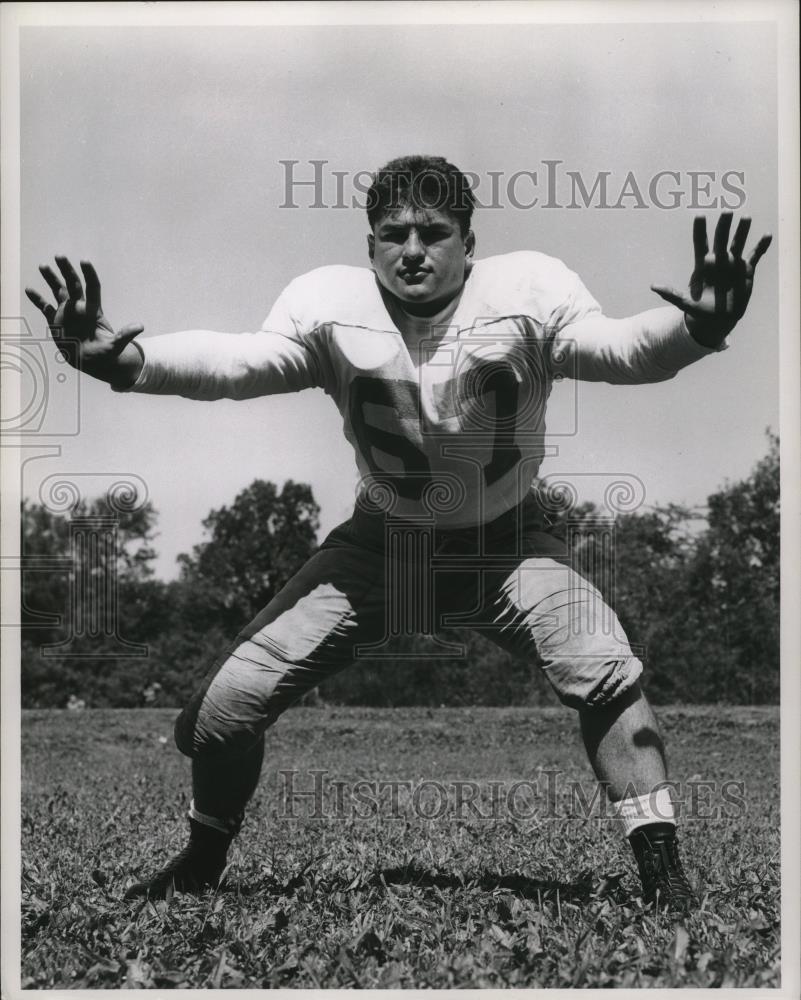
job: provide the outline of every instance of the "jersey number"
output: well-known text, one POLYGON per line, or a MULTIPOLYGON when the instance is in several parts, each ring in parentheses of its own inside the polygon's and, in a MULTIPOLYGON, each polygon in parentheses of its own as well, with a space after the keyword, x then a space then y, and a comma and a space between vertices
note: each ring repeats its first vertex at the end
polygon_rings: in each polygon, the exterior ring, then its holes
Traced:
MULTIPOLYGON (((420 399, 418 383, 405 380, 386 380, 358 375, 352 382, 350 397, 350 422, 361 453, 373 473, 393 486, 402 498, 419 501, 425 487, 431 480, 431 470, 427 456, 406 436, 374 425, 370 419, 370 408, 378 406, 390 410, 398 421, 407 420, 413 426, 420 421, 420 399), (376 458, 377 450, 397 459, 403 468, 402 472, 389 473, 376 458)), ((512 370, 498 367, 480 382, 470 372, 446 384, 439 393, 440 400, 447 409, 447 401, 452 400, 458 406, 473 398, 478 400, 485 414, 489 394, 494 397, 491 422, 483 420, 480 427, 492 430, 492 456, 483 469, 485 485, 489 487, 516 466, 522 455, 515 441, 515 421, 518 410, 519 384, 512 370)))

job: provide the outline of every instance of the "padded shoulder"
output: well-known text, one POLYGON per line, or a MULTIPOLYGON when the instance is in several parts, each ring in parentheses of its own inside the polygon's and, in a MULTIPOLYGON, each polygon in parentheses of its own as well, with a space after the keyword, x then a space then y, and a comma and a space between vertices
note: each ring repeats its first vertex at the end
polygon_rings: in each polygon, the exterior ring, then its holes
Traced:
POLYGON ((503 316, 527 316, 542 325, 549 325, 554 318, 574 313, 577 307, 582 311, 593 311, 599 308, 576 274, 559 259, 534 251, 517 251, 480 260, 473 265, 466 291, 476 317, 503 316))
POLYGON ((265 324, 267 329, 273 315, 277 318, 281 315, 290 317, 298 334, 307 333, 323 324, 336 323, 357 326, 387 325, 386 315, 372 269, 343 265, 332 265, 315 269, 296 278, 285 288, 265 324))

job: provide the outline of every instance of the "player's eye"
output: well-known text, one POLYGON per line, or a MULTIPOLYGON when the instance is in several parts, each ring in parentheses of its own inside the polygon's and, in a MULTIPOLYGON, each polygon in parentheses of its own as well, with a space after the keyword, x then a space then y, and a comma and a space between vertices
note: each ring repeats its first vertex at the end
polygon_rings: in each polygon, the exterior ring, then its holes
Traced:
POLYGON ((425 227, 421 232, 421 237, 423 241, 427 243, 438 242, 448 238, 450 231, 440 227, 425 227))
POLYGON ((380 239, 384 242, 403 244, 407 238, 407 232, 399 229, 394 229, 392 230, 381 230, 380 235, 380 239))

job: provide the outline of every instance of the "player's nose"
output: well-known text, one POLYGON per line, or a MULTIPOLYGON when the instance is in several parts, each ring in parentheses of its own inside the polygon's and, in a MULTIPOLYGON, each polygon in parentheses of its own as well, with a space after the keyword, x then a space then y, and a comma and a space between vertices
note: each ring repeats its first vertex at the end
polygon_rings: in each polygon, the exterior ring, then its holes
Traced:
POLYGON ((425 249, 416 232, 413 229, 409 234, 403 248, 403 256, 405 261, 414 261, 421 260, 425 255, 425 249))

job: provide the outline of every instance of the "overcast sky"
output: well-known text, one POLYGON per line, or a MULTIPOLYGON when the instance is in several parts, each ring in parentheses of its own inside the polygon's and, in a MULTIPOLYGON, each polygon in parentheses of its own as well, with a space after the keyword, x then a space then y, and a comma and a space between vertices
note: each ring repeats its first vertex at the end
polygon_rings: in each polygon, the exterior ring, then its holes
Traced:
MULTIPOLYGON (((189 328, 256 330, 284 285, 295 275, 328 263, 366 264, 366 219, 358 208, 285 208, 285 160, 299 160, 298 177, 311 177, 310 159, 326 159, 326 200, 335 196, 332 171, 369 171, 393 156, 416 151, 441 154, 480 176, 479 200, 489 200, 489 172, 501 173, 501 207, 477 211, 478 256, 534 248, 561 258, 579 273, 608 315, 622 317, 659 304, 650 283, 685 284, 691 268, 692 170, 715 174, 703 199, 728 197, 720 178, 731 170, 754 223, 752 239, 777 227, 774 48, 771 25, 426 27, 23 29, 21 50, 22 270, 25 281, 38 280, 36 265, 58 252, 94 260, 103 284, 105 309, 114 324, 141 321, 148 335, 189 328), (609 203, 614 203, 630 170, 644 195, 644 207, 630 196, 620 208, 546 208, 545 160, 561 160, 558 203, 571 200, 565 170, 579 171, 590 188, 598 173, 608 170, 609 203), (647 191, 658 171, 678 171, 658 188, 666 203, 672 188, 682 193, 681 208, 659 209, 647 191), (511 205, 505 185, 515 171, 538 171, 538 190, 523 177, 516 188, 519 204, 539 194, 540 204, 528 209, 511 205)), ((201 540, 201 519, 256 478, 310 482, 322 509, 323 531, 346 517, 352 505, 356 467, 334 404, 319 391, 238 403, 117 395, 87 378, 80 394, 80 434, 61 440, 62 455, 26 464, 23 491, 33 497, 46 475, 60 473, 129 473, 142 477, 159 512, 159 575, 175 575, 175 555, 201 540)), ((699 503, 725 480, 743 477, 765 450, 765 428, 778 428, 777 244, 760 265, 750 312, 731 337, 731 348, 656 386, 561 385, 554 390, 548 417, 558 452, 544 463, 542 473, 581 474, 582 497, 599 500, 608 474, 631 474, 644 481, 648 503, 699 503)), ((68 422, 76 404, 71 381, 51 385, 48 419, 68 422)), ((41 317, 26 303, 26 317, 41 334, 41 317)), ((309 206, 310 190, 297 189, 296 202, 309 206)))

